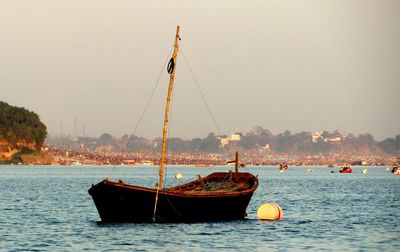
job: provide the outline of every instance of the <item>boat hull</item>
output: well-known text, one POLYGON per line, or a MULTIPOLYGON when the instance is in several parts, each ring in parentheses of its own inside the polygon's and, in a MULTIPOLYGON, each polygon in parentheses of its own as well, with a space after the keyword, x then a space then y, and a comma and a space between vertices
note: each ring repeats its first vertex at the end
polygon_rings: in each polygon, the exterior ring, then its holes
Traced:
POLYGON ((255 186, 249 190, 238 192, 212 192, 205 194, 187 194, 179 192, 169 191, 162 190, 158 192, 158 198, 155 219, 153 217, 157 190, 148 188, 133 186, 121 183, 104 180, 90 189, 89 193, 93 198, 101 219, 104 222, 133 222, 137 223, 150 222, 194 222, 217 221, 222 221, 238 219, 244 219, 246 216, 246 209, 254 191, 259 183, 257 179, 255 186))
POLYGON ((339 171, 339 173, 352 173, 352 169, 350 168, 341 168, 339 171))

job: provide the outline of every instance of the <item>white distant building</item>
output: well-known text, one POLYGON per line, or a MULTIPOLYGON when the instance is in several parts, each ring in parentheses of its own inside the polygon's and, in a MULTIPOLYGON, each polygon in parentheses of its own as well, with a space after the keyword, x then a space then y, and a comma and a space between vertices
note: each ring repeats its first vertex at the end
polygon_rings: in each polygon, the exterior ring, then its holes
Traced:
POLYGON ((326 139, 326 141, 333 142, 340 142, 342 139, 342 137, 337 136, 335 137, 331 137, 326 139))
POLYGON ((230 141, 241 141, 241 137, 240 134, 236 133, 233 133, 229 138, 230 141))
POLYGON ((270 145, 268 144, 267 144, 263 147, 261 147, 261 150, 266 151, 271 151, 270 145))
POLYGON ((236 142, 241 141, 241 135, 237 133, 234 133, 229 136, 218 136, 218 137, 220 141, 220 148, 224 148, 225 146, 229 145, 230 142, 236 142))
POLYGON ((312 135, 312 142, 315 143, 322 140, 322 141, 327 142, 339 142, 343 140, 344 138, 345 137, 339 134, 331 134, 330 136, 324 137, 322 134, 322 132, 314 132, 312 135))
POLYGON ((323 139, 322 134, 322 132, 314 132, 312 135, 312 142, 315 143, 319 141, 317 140, 323 139))
POLYGON ((221 137, 220 140, 220 147, 223 148, 227 145, 229 144, 229 138, 227 137, 221 137))

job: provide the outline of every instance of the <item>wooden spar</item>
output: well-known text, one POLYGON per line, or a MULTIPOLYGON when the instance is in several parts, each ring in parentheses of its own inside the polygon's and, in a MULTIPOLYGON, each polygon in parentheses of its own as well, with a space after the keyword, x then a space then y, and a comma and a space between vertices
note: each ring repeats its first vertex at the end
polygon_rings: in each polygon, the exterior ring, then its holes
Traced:
POLYGON ((179 42, 180 38, 179 36, 180 26, 177 26, 175 41, 173 54, 172 56, 173 62, 172 71, 170 74, 170 79, 169 83, 167 100, 166 104, 164 122, 163 129, 163 133, 162 148, 160 164, 159 171, 159 178, 158 189, 161 190, 163 186, 164 169, 165 165, 166 148, 167 140, 168 119, 169 111, 170 104, 173 87, 177 60, 177 57, 179 49, 179 42))
POLYGON ((238 160, 238 151, 236 151, 235 156, 235 171, 236 175, 238 172, 238 165, 239 167, 238 160))

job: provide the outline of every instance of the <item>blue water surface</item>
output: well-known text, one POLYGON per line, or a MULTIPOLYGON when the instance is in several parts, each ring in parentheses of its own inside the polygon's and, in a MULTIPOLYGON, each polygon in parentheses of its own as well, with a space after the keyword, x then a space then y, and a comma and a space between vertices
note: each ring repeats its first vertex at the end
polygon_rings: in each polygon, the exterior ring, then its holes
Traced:
MULTIPOLYGON (((153 187, 158 180, 157 167, 67 166, 0 166, 0 251, 181 251, 297 251, 301 250, 346 251, 400 251, 400 201, 399 194, 400 176, 393 175, 383 167, 353 167, 353 174, 338 174, 336 168, 314 167, 314 172, 307 172, 307 167, 290 167, 288 171, 281 173, 277 167, 249 167, 245 170, 259 175, 260 184, 247 209, 248 219, 228 222, 185 224, 102 224, 94 204, 87 191, 91 185, 101 181, 105 177, 119 179, 132 184, 153 187), (256 212, 259 206, 267 201, 279 204, 283 209, 284 217, 281 221, 271 222, 257 220, 256 212), (360 174, 363 168, 368 168, 368 174, 360 174)), ((167 167, 168 177, 166 187, 191 180, 199 175, 205 176, 211 172, 230 169, 226 167, 216 167, 209 169, 190 167, 167 167), (185 179, 178 181, 173 177, 179 171, 185 179)))

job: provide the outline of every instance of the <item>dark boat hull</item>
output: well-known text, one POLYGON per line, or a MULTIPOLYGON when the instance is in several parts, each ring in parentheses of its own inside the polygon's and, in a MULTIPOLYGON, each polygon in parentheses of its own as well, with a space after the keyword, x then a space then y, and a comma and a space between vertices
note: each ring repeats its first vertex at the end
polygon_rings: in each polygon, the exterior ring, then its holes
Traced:
POLYGON ((137 223, 146 222, 192 222, 215 221, 223 221, 237 219, 244 219, 246 216, 246 210, 253 193, 258 185, 258 180, 252 175, 256 179, 255 184, 248 190, 237 192, 216 192, 192 194, 177 192, 173 190, 163 190, 158 192, 158 201, 154 221, 153 216, 157 190, 148 188, 134 186, 105 180, 94 186, 89 190, 89 194, 92 196, 102 221, 105 222, 133 222, 137 223))

